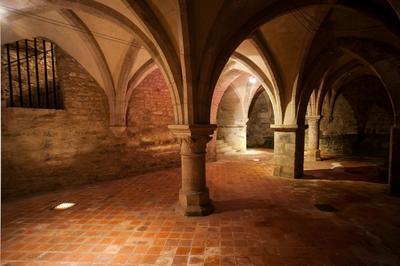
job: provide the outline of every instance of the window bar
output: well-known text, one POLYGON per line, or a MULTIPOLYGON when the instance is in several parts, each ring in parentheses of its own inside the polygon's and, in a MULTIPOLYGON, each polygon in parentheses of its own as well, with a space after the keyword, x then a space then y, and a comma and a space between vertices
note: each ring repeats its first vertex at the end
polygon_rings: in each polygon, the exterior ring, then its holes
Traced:
POLYGON ((17 40, 16 45, 16 49, 17 61, 18 79, 19 89, 20 107, 23 107, 23 93, 22 88, 21 71, 20 59, 19 50, 19 43, 17 40))
POLYGON ((57 102, 56 85, 55 68, 54 51, 54 47, 52 42, 51 45, 51 52, 52 70, 52 81, 54 97, 54 108, 57 109, 57 102))
POLYGON ((28 91, 29 101, 29 105, 31 108, 33 107, 32 102, 31 86, 30 81, 30 74, 29 57, 28 45, 28 41, 29 40, 25 39, 25 54, 26 58, 27 74, 28 91))
POLYGON ((10 58, 10 48, 9 44, 6 44, 7 54, 8 73, 9 84, 9 88, 10 106, 13 107, 14 107, 13 90, 12 78, 12 74, 10 58))
POLYGON ((39 109, 41 107, 40 94, 40 85, 39 76, 38 61, 37 44, 37 40, 38 39, 34 38, 34 51, 35 63, 36 81, 36 89, 37 93, 38 105, 39 109))
POLYGON ((46 107, 49 108, 49 94, 48 87, 47 70, 47 60, 46 43, 44 39, 43 42, 43 51, 44 69, 45 86, 46 98, 46 107))

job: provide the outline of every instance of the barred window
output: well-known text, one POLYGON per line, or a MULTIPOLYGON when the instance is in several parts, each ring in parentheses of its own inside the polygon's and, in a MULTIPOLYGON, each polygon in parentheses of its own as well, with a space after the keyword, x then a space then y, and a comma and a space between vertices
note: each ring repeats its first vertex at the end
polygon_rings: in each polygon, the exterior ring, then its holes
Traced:
POLYGON ((43 108, 52 109, 59 109, 63 107, 62 96, 57 77, 55 52, 56 48, 53 43, 42 38, 28 39, 20 40, 14 43, 6 44, 2 46, 2 98, 6 100, 8 107, 43 108))

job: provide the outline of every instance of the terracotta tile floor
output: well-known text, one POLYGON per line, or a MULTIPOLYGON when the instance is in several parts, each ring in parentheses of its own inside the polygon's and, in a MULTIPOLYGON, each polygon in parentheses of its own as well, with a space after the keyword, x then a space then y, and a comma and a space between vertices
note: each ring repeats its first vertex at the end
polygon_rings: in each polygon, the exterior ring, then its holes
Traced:
POLYGON ((351 181, 291 180, 271 176, 270 153, 261 153, 243 155, 235 159, 230 158, 208 164, 207 172, 210 191, 216 207, 216 213, 206 217, 187 218, 176 215, 173 210, 179 188, 179 169, 174 169, 130 178, 13 200, 2 204, 2 265, 9 265, 400 265, 400 198, 385 193, 385 184, 351 181), (77 206, 63 211, 56 211, 51 208, 61 202, 75 202, 77 206), (337 212, 325 212, 316 208, 314 204, 331 204, 337 212))

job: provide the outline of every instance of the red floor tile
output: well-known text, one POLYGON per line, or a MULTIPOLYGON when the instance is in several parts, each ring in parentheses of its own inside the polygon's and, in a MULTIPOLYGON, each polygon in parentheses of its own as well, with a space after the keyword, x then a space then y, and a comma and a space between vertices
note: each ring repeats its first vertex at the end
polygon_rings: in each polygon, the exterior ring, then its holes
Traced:
MULTIPOLYGON (((254 156, 242 156, 238 158, 225 158, 207 166, 207 182, 216 212, 207 217, 182 217, 174 212, 180 182, 178 169, 163 171, 125 179, 82 186, 67 190, 11 200, 2 203, 2 239, 1 256, 2 264, 17 265, 21 263, 32 265, 231 265, 311 265, 400 265, 400 198, 387 193, 384 184, 354 181, 340 181, 355 174, 357 180, 362 178, 362 168, 358 173, 336 171, 331 181, 319 180, 323 177, 329 177, 329 171, 317 172, 319 166, 326 170, 333 161, 325 161, 306 165, 315 178, 311 179, 295 180, 272 177, 271 154, 262 154, 259 161, 253 161, 254 156), (78 204, 72 208, 64 211, 55 211, 50 208, 63 201, 71 201, 78 204), (324 212, 314 207, 316 203, 331 204, 338 212, 324 212)), ((347 167, 361 166, 352 160, 340 162, 347 167)), ((371 174, 367 174, 366 181, 371 180, 371 174)))

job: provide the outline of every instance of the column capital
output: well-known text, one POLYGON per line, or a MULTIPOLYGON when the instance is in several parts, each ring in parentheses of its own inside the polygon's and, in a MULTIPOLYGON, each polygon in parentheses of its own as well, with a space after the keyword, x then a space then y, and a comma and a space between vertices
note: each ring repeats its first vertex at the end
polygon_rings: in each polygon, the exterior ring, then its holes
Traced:
POLYGON ((306 129, 308 127, 305 125, 287 124, 271 124, 270 126, 274 131, 281 132, 295 132, 297 131, 306 129))
POLYGON ((183 124, 181 125, 169 125, 168 127, 174 135, 175 134, 177 137, 182 138, 190 137, 194 138, 197 136, 211 136, 217 127, 215 124, 183 124))
POLYGON ((215 125, 201 125, 195 124, 193 125, 169 125, 168 127, 172 132, 174 134, 181 140, 181 155, 186 156, 194 156, 206 153, 206 144, 212 139, 211 135, 212 135, 217 126, 215 125))
POLYGON ((315 122, 320 120, 321 119, 321 115, 309 115, 311 116, 306 116, 307 121, 315 122))
POLYGON ((218 128, 246 128, 247 126, 247 124, 239 124, 235 125, 232 124, 228 125, 219 125, 218 128))

